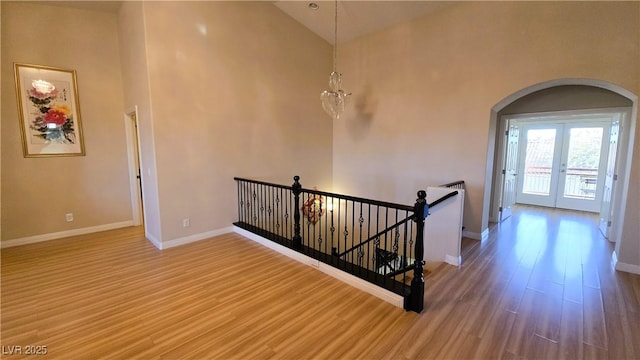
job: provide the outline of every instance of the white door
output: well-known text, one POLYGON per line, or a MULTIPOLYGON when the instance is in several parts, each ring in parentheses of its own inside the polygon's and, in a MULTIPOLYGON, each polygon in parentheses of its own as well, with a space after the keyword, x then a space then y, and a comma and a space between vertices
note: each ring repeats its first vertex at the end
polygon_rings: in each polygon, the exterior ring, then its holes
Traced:
POLYGON ((562 124, 556 124, 536 123, 538 124, 527 124, 522 126, 522 140, 520 144, 519 155, 520 159, 518 189, 516 199, 518 203, 550 207, 555 207, 559 170, 560 156, 562 145, 562 124))
POLYGON ((564 137, 558 184, 558 190, 555 207, 567 209, 594 212, 598 213, 601 209, 603 191, 604 187, 608 148, 605 144, 605 139, 609 139, 610 121, 584 124, 566 124, 563 129, 564 137))
POLYGON ((519 126, 515 124, 511 123, 506 135, 506 148, 505 165, 503 170, 504 180, 502 202, 500 208, 500 217, 499 221, 503 221, 512 215, 512 207, 516 201, 516 189, 518 165, 518 158, 519 126))
POLYGON ((613 187, 615 179, 616 157, 617 156, 620 122, 616 120, 612 124, 610 132, 608 157, 605 173, 605 177, 601 210, 600 213, 600 228, 602 233, 605 238, 610 239, 610 229, 611 219, 612 201, 613 187))
POLYGON ((603 146, 603 140, 609 138, 610 122, 571 122, 563 124, 534 123, 523 126, 523 140, 520 147, 521 164, 519 168, 520 178, 516 200, 520 203, 542 206, 594 212, 600 211, 604 186, 604 173, 606 166, 608 147, 603 146))

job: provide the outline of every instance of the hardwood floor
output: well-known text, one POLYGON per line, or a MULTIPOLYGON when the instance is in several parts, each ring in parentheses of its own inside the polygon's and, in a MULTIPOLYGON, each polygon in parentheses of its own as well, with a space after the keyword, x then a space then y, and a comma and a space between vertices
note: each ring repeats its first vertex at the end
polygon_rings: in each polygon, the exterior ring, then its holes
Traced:
POLYGON ((259 359, 263 358, 302 359, 640 359, 640 276, 614 271, 610 264, 612 245, 599 235, 593 217, 578 213, 558 211, 546 212, 536 208, 518 208, 513 217, 492 229, 488 240, 483 243, 466 240, 462 266, 437 265, 426 279, 425 308, 422 314, 408 313, 233 233, 160 252, 145 240, 141 228, 128 228, 1 250, 1 342, 3 359, 30 358, 24 354, 27 345, 46 345, 48 354, 41 358, 72 359, 118 358, 163 359, 259 359), (22 356, 7 354, 21 345, 22 356))

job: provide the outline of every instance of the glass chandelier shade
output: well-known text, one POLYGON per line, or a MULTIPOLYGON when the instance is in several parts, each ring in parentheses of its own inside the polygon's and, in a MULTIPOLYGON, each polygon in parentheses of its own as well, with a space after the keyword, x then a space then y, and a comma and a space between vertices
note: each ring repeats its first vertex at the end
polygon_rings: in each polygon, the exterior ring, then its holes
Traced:
POLYGON ((341 74, 334 71, 330 74, 329 83, 330 90, 321 92, 321 96, 322 106, 325 112, 333 118, 337 120, 344 111, 347 98, 350 94, 341 89, 341 74))
POLYGON ((333 118, 337 120, 344 111, 346 102, 351 93, 348 93, 341 89, 342 75, 336 71, 337 45, 337 37, 338 15, 337 0, 335 2, 334 33, 333 62, 333 70, 329 77, 329 91, 326 90, 321 93, 321 100, 324 111, 333 118))

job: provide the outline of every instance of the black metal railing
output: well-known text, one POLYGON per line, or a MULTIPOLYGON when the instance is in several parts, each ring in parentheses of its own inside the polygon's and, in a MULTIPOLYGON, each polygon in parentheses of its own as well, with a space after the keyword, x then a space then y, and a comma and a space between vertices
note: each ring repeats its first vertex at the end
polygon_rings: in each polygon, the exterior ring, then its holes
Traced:
POLYGON ((423 276, 423 230, 427 209, 457 194, 457 190, 430 204, 426 204, 426 192, 419 190, 416 205, 410 206, 303 188, 299 181, 299 177, 295 175, 293 185, 287 186, 247 179, 237 178, 239 219, 234 225, 290 248, 405 297, 405 309, 420 312, 423 306, 424 281, 423 276), (413 275, 407 273, 413 269, 413 275))
POLYGON ((458 180, 460 181, 456 181, 440 185, 439 186, 439 187, 443 187, 457 189, 465 189, 465 182, 462 180, 458 180))

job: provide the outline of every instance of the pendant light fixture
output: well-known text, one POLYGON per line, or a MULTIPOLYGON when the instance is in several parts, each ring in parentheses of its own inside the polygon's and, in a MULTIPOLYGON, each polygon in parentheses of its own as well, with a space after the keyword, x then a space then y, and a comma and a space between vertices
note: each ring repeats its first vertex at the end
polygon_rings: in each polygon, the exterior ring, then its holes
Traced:
POLYGON ((321 93, 321 100, 324 111, 333 118, 337 120, 344 111, 346 100, 352 93, 348 93, 341 89, 341 74, 338 73, 336 69, 338 41, 337 42, 338 32, 338 1, 335 0, 334 25, 334 35, 333 58, 333 70, 330 75, 329 80, 329 86, 330 90, 326 91, 326 90, 321 93))

